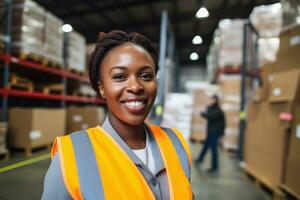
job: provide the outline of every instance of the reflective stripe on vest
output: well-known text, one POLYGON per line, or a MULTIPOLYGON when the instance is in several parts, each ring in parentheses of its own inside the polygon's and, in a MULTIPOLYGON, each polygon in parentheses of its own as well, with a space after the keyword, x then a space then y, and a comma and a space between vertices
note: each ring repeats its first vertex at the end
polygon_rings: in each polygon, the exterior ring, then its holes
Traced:
POLYGON ((173 143, 172 145, 172 140, 164 130, 157 126, 150 126, 150 128, 157 142, 164 161, 167 173, 168 181, 169 185, 170 197, 171 200, 177 200, 192 199, 193 197, 190 184, 188 179, 185 174, 183 168, 180 163, 180 161, 177 155, 176 149, 175 149, 173 143))
MULTIPOLYGON (((106 131, 99 127, 89 129, 85 132, 80 132, 66 136, 58 137, 55 142, 52 149, 52 157, 58 150, 60 157, 60 161, 64 182, 69 192, 73 199, 150 199, 155 199, 154 195, 145 179, 140 172, 134 163, 126 153, 112 137, 106 131)), ((182 149, 186 155, 185 157, 190 157, 188 149, 181 137, 179 132, 171 131, 165 131, 157 126, 149 126, 157 143, 165 164, 169 183, 170 199, 178 200, 192 199, 192 194, 190 184, 186 175, 190 173, 183 170, 184 166, 182 165, 183 161, 176 155, 182 155, 179 150, 174 148, 174 140, 181 141, 182 149)))

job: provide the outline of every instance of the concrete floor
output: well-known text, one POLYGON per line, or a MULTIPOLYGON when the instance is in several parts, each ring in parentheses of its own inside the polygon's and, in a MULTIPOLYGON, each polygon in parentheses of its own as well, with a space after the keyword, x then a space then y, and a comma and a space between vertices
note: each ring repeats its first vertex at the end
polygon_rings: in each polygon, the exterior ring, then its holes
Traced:
MULTIPOLYGON (((263 192, 256 189, 253 183, 246 179, 237 159, 235 154, 230 153, 226 152, 220 150, 220 156, 219 161, 220 169, 219 176, 213 177, 206 173, 206 171, 210 166, 211 156, 209 151, 205 158, 204 162, 201 166, 193 164, 192 169, 192 185, 194 194, 196 200, 261 200, 268 200, 272 198, 263 192)), ((202 147, 199 144, 195 145, 195 144, 191 146, 191 150, 194 158, 196 158, 202 147)))
MULTIPOLYGON (((221 167, 219 177, 211 177, 204 171, 209 167, 210 159, 210 155, 209 152, 202 166, 192 166, 192 185, 196 200, 242 200, 268 200, 270 197, 256 189, 252 183, 246 180, 241 169, 239 168, 237 159, 232 155, 225 152, 221 152, 220 159, 220 165, 221 167)), ((43 188, 43 181, 45 174, 50 162, 50 158, 33 164, 16 169, 11 170, 6 172, 0 173, 0 200, 36 200, 40 199, 43 188)), ((23 160, 25 159, 22 155, 13 155, 9 162, 0 162, 0 168, 23 160)), ((192 153, 195 157, 200 150, 200 144, 192 145, 192 153)), ((33 155, 36 156, 48 153, 47 149, 33 155)))

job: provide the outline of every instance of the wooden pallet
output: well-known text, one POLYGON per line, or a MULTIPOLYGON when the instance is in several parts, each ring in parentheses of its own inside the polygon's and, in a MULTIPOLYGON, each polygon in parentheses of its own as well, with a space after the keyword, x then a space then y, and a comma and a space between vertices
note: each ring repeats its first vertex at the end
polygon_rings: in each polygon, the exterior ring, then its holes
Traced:
POLYGON ((43 62, 43 66, 44 64, 45 66, 59 69, 63 69, 64 67, 62 63, 60 63, 50 60, 46 58, 45 58, 43 62))
POLYGON ((62 94, 64 93, 64 89, 65 89, 63 84, 50 84, 52 85, 45 86, 43 89, 43 93, 46 94, 62 94))
POLYGON ((39 63, 43 63, 45 59, 44 56, 29 52, 20 51, 18 54, 19 58, 23 60, 33 61, 39 63))
POLYGON ((96 97, 94 95, 81 93, 82 92, 73 92, 72 95, 75 96, 86 97, 90 97, 88 98, 92 97, 96 97))
POLYGON ((285 185, 281 185, 281 187, 280 187, 284 193, 285 193, 287 197, 291 197, 286 199, 289 199, 300 200, 300 196, 290 189, 285 185))
POLYGON ((27 90, 25 91, 33 92, 34 89, 33 82, 28 79, 20 77, 15 74, 12 74, 10 77, 9 83, 8 84, 8 88, 10 89, 14 89, 14 88, 18 89, 27 90))
POLYGON ((0 162, 5 162, 9 160, 10 156, 9 151, 5 150, 7 151, 4 151, 0 152, 0 162))
POLYGON ((85 75, 85 72, 79 71, 75 69, 71 68, 68 67, 67 70, 72 73, 77 74, 82 76, 85 75))
POLYGON ((44 150, 46 149, 50 151, 51 149, 52 144, 46 144, 42 145, 33 147, 31 146, 16 148, 12 148, 12 151, 14 152, 18 152, 25 153, 23 154, 27 157, 29 157, 33 156, 34 153, 38 153, 39 151, 44 150))
POLYGON ((238 149, 234 148, 226 147, 226 148, 222 145, 221 144, 222 150, 223 150, 228 153, 237 153, 238 149))
POLYGON ((0 43, 0 53, 3 53, 5 49, 5 45, 6 47, 5 43, 1 42, 0 43))
POLYGON ((244 169, 245 175, 247 179, 254 183, 255 187, 260 191, 268 191, 272 196, 271 200, 285 200, 286 195, 284 194, 280 188, 275 186, 267 181, 266 179, 255 174, 253 171, 246 167, 244 167, 244 169))

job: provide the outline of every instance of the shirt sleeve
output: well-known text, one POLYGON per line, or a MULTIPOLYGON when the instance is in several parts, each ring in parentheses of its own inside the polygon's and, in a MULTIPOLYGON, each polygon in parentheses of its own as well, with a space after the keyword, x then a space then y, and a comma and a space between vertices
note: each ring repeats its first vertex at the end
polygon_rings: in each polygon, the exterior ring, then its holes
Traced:
POLYGON ((67 190, 62 177, 61 170, 58 152, 54 157, 46 174, 44 182, 44 188, 41 200, 54 200, 52 199, 59 200, 70 200, 72 199, 67 190))

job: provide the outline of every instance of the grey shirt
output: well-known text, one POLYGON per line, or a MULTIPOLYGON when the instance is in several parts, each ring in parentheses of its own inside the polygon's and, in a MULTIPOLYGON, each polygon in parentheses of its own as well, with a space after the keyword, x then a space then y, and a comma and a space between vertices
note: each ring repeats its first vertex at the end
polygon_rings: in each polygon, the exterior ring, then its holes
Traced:
MULTIPOLYGON (((155 171, 153 174, 134 153, 129 147, 121 138, 118 134, 114 129, 111 124, 107 118, 103 124, 102 128, 111 135, 132 160, 138 168, 141 173, 144 177, 155 196, 157 200, 169 200, 169 189, 167 177, 166 170, 159 148, 152 134, 148 134, 149 138, 149 142, 151 150, 155 159, 155 171)), ((42 196, 42 200, 67 200, 72 199, 65 186, 61 172, 59 159, 59 155, 57 153, 53 159, 51 163, 45 178, 44 185, 44 191, 42 196)), ((146 125, 147 132, 151 131, 146 125)))

